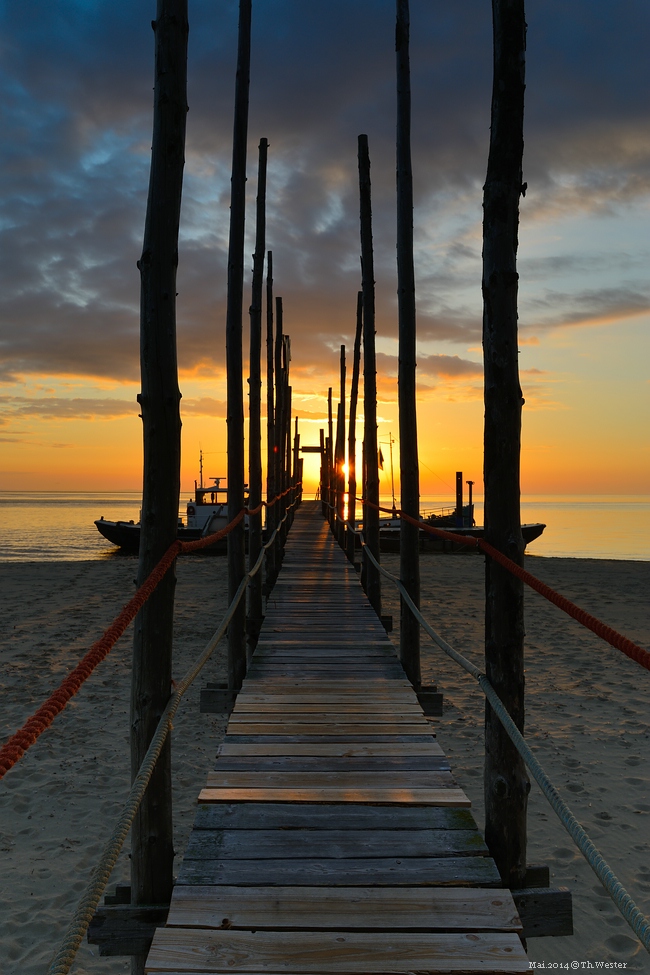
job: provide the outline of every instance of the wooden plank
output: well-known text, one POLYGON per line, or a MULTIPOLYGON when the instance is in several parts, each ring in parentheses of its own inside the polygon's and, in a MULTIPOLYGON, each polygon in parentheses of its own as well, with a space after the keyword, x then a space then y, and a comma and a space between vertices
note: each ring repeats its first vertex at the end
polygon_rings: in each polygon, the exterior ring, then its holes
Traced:
POLYGON ((345 757, 416 756, 443 755, 441 747, 433 738, 423 742, 415 742, 395 743, 391 740, 384 742, 366 743, 345 741, 340 743, 326 742, 319 738, 314 743, 298 742, 279 743, 274 741, 264 743, 254 742, 233 742, 228 736, 219 747, 219 756, 324 756, 345 757))
MULTIPOLYGON (((478 829, 449 831, 428 829, 416 830, 403 830, 359 829, 341 830, 330 828, 316 832, 310 829, 294 830, 272 829, 244 830, 240 829, 196 830, 192 833, 184 856, 184 860, 195 859, 314 859, 345 858, 349 859, 384 858, 388 849, 392 857, 435 857, 488 855, 487 847, 478 829)), ((330 825, 335 827, 335 818, 330 825)))
POLYGON ((280 828, 289 830, 307 828, 313 830, 330 829, 334 820, 339 830, 356 829, 423 829, 464 830, 477 828, 472 815, 467 808, 442 807, 357 805, 350 803, 335 805, 316 805, 281 802, 262 805, 254 803, 231 803, 198 805, 195 814, 195 829, 275 829, 280 828))
POLYGON ((386 856, 369 860, 365 858, 338 859, 317 857, 298 859, 246 859, 184 860, 176 884, 186 884, 297 886, 410 886, 501 887, 501 880, 492 858, 479 856, 416 858, 386 856))
POLYGON ((342 740, 353 738, 357 735, 369 736, 378 735, 382 737, 391 736, 407 737, 412 735, 421 737, 426 735, 428 726, 424 720, 417 723, 382 722, 340 721, 319 722, 315 721, 301 722, 287 718, 286 722, 278 723, 262 720, 258 722, 248 721, 230 721, 227 733, 238 736, 281 735, 289 736, 316 735, 325 737, 332 735, 342 740))
POLYGON ((449 771, 404 771, 398 772, 382 770, 374 771, 336 772, 310 771, 229 771, 218 769, 207 774, 207 788, 246 788, 299 790, 306 789, 323 789, 338 788, 348 791, 371 789, 388 790, 419 789, 447 789, 456 787, 453 777, 449 771))
POLYGON ((210 787, 202 789, 198 798, 198 802, 227 802, 238 801, 267 803, 279 801, 321 803, 349 802, 383 804, 415 804, 441 806, 454 806, 471 807, 470 801, 460 788, 420 788, 416 789, 402 788, 361 788, 337 786, 319 788, 286 789, 278 788, 222 788, 210 787))
POLYGON ((306 690, 337 694, 389 698, 396 697, 412 700, 416 697, 413 689, 403 680, 390 680, 368 676, 363 682, 350 678, 330 678, 318 681, 316 688, 313 681, 306 686, 303 680, 295 678, 270 678, 251 680, 245 678, 241 694, 252 693, 258 694, 279 693, 302 693, 306 690))
POLYGON ((269 701, 262 703, 255 703, 243 702, 238 698, 233 712, 233 716, 256 714, 264 714, 278 712, 291 716, 298 714, 370 714, 395 715, 399 717, 422 717, 423 712, 420 706, 415 703, 391 703, 341 702, 335 703, 317 702, 313 703, 297 702, 285 702, 281 707, 279 702, 269 701))
POLYGON ((311 929, 403 931, 488 930, 521 932, 521 924, 510 891, 475 888, 378 888, 277 887, 181 886, 174 888, 167 926, 243 929, 311 929))
POLYGON ((296 932, 288 939, 285 932, 162 928, 157 930, 147 963, 146 972, 251 973, 284 973, 290 975, 330 972, 341 975, 372 975, 382 973, 431 973, 479 971, 493 973, 528 973, 528 962, 517 934, 499 932, 416 934, 412 932, 383 934, 376 932, 296 932))
POLYGON ((359 688, 358 696, 344 691, 334 692, 310 686, 304 686, 300 689, 284 690, 278 687, 275 693, 260 690, 258 694, 246 686, 237 696, 237 705, 254 708, 258 705, 267 706, 276 706, 280 704, 313 704, 320 703, 331 706, 352 707, 357 705, 361 707, 392 707, 397 708, 418 706, 417 698, 412 691, 403 690, 398 693, 378 693, 366 692, 363 688, 359 688))
POLYGON ((431 756, 395 757, 388 756, 352 758, 347 757, 281 756, 264 756, 254 755, 235 758, 222 757, 217 760, 215 771, 219 773, 225 771, 310 771, 333 772, 386 771, 449 771, 449 764, 445 756, 431 756))
POLYGON ((289 744, 294 743, 315 744, 328 743, 345 744, 351 746, 355 744, 391 743, 395 744, 426 743, 431 736, 424 734, 372 734, 361 732, 353 735, 321 734, 248 734, 236 733, 228 734, 226 740, 233 744, 289 744))

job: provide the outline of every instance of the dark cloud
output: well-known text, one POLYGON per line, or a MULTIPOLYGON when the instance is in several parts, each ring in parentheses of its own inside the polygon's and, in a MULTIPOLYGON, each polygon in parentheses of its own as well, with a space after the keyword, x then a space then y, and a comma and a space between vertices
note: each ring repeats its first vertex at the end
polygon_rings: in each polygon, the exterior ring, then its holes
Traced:
POLYGON ((226 402, 217 400, 209 397, 203 397, 198 399, 182 399, 181 404, 181 413, 189 415, 196 415, 216 417, 226 417, 226 402))
POLYGON ((0 399, 0 423, 26 418, 49 419, 113 419, 136 415, 139 408, 135 398, 128 400, 81 398, 49 397, 26 397, 2 395, 0 399))
MULTIPOLYGON (((4 256, 0 269, 0 380, 35 372, 137 380, 139 281, 135 263, 140 253, 149 164, 153 70, 153 0, 117 4, 102 0, 35 0, 2 8, 3 63, 0 97, 4 115, 0 163, 0 231, 4 256)), ((334 370, 337 344, 351 345, 360 275, 356 159, 358 133, 370 137, 379 336, 396 335, 394 177, 394 0, 260 0, 255 3, 251 97, 249 195, 253 201, 256 146, 261 135, 270 139, 268 241, 274 252, 277 292, 283 295, 296 367, 334 370)), ((650 8, 639 0, 573 0, 528 0, 527 120, 525 168, 529 189, 523 213, 526 220, 579 211, 616 210, 650 192, 650 136, 645 42, 650 26, 650 8)), ((490 6, 482 0, 412 0, 413 150, 415 178, 419 334, 423 340, 472 345, 480 339, 480 243, 467 237, 468 222, 479 222, 488 137, 491 76, 490 6), (466 221, 438 240, 440 223, 462 210, 466 221)), ((196 0, 191 6, 187 164, 178 286, 178 355, 182 370, 220 373, 224 363, 225 277, 237 3, 196 0)), ((635 307, 630 282, 626 299, 561 291, 526 297, 521 322, 589 321, 595 308, 635 307)), ((529 263, 536 281, 554 269, 529 263)), ((252 253, 252 227, 248 227, 247 253, 252 253)))
MULTIPOLYGON (((451 379, 466 378, 483 377, 483 363, 465 359, 455 355, 434 354, 428 355, 420 353, 417 358, 418 379, 425 377, 431 377, 451 379)), ((398 363, 398 357, 377 353, 377 370, 386 377, 393 377, 397 375, 398 363)))
POLYGON ((550 289, 545 290, 542 296, 527 300, 527 315, 522 321, 522 327, 538 330, 561 326, 607 323, 614 320, 627 318, 650 312, 650 293, 646 290, 622 287, 611 287, 583 291, 576 293, 554 291, 550 289))

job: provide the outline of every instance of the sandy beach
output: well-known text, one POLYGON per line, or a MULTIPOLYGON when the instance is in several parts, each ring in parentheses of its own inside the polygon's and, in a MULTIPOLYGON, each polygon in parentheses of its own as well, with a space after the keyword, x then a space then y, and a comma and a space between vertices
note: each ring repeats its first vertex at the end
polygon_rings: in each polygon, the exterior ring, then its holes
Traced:
MULTIPOLYGON (((129 630, 62 715, 0 784, 0 910, 2 914, 2 975, 43 975, 128 791, 128 713, 131 634, 129 630)), ((533 593, 527 596, 527 737, 552 780, 641 909, 650 915, 650 675, 533 593)), ((2 740, 19 727, 74 664, 132 594, 136 565, 134 557, 92 562, 18 563, 0 565, 2 740)), ((529 819, 529 860, 550 864, 553 884, 569 886, 574 895, 575 936, 571 938, 530 940, 527 948, 532 962, 626 962, 628 970, 650 973, 650 957, 641 947, 533 783, 529 819)), ((643 646, 650 646, 650 563, 530 557, 531 571, 643 646)), ((472 800, 477 821, 482 823, 482 696, 475 682, 424 640, 423 671, 445 694, 444 714, 435 727, 457 779, 472 800)), ((424 614, 449 642, 480 664, 482 654, 483 566, 479 556, 428 556, 421 561, 424 614)), ((193 820, 196 797, 211 765, 226 722, 220 716, 199 714, 199 686, 226 676, 222 648, 190 692, 174 726, 175 846, 180 857, 193 820)), ((178 570, 176 673, 181 675, 217 626, 226 604, 226 561, 217 557, 182 560, 178 570)), ((130 971, 128 959, 101 959, 94 948, 84 944, 73 972, 103 975, 130 971)), ((383 610, 399 619, 396 595, 386 586, 383 610)), ((125 850, 111 883, 128 880, 128 854, 125 850)), ((385 556, 384 563, 394 571, 398 558, 385 556)))

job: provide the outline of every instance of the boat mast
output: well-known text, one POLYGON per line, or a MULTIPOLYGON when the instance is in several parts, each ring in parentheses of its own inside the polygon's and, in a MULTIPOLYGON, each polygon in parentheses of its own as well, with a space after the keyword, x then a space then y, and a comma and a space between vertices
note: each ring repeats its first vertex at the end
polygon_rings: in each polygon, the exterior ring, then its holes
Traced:
POLYGON ((200 468, 200 473, 199 486, 201 490, 203 487, 203 453, 200 448, 200 456, 199 460, 200 468))

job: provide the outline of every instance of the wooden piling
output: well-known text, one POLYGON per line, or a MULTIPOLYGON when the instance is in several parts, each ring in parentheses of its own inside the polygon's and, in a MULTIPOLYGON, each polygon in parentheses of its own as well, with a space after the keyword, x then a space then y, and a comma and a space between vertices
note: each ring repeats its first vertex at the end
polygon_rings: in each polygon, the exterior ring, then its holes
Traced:
MULTIPOLYGON (((364 366, 364 441, 365 475, 364 495, 369 504, 365 505, 363 517, 365 541, 374 558, 379 562, 379 513, 375 506, 379 506, 378 451, 376 409, 375 304, 374 260, 373 255, 370 166, 367 135, 358 135, 358 148, 362 271, 364 366)), ((370 562, 366 567, 365 577, 368 597, 377 615, 381 617, 381 578, 378 570, 370 562)))
POLYGON ((324 518, 327 513, 326 504, 326 491, 327 493, 326 478, 327 474, 326 461, 325 431, 322 427, 319 431, 320 459, 320 488, 321 510, 324 518))
MULTIPOLYGON (((265 250, 265 214, 268 141, 263 137, 259 144, 259 159, 256 222, 256 241, 253 259, 252 299, 250 308, 249 443, 249 508, 253 510, 259 506, 262 500, 261 415, 261 358, 263 278, 265 250)), ((247 620, 248 658, 252 656, 263 619, 262 592, 262 573, 258 572, 250 581, 248 589, 248 609, 247 620)), ((262 548, 262 510, 257 514, 249 516, 249 567, 256 563, 262 548)))
POLYGON ((337 414, 337 426, 335 472, 337 495, 336 506, 337 528, 337 538, 341 547, 345 547, 345 523, 344 518, 345 496, 345 476, 343 468, 345 461, 345 398, 346 368, 345 345, 340 346, 340 396, 337 414))
MULTIPOLYGON (((284 399, 284 384, 282 364, 283 330, 283 298, 278 296, 275 300, 275 335, 274 356, 275 378, 275 415, 273 457, 276 494, 280 495, 283 489, 282 480, 282 450, 285 406, 284 399)), ((280 571, 282 544, 279 530, 274 545, 274 577, 280 571)), ((280 524, 282 517, 283 502, 281 498, 276 502, 275 509, 276 527, 280 524)))
MULTIPOLYGON (((399 350, 398 375, 401 510, 412 518, 419 520, 419 473, 416 402, 416 310, 413 250, 413 199, 411 149, 411 100, 409 50, 410 21, 408 0, 397 0, 396 39, 397 86, 397 243, 399 350)), ((401 518, 400 529, 400 578, 416 607, 420 606, 419 528, 401 518)), ((401 596, 400 660, 413 686, 419 688, 421 681, 420 652, 420 625, 401 596)))
POLYGON ((332 527, 334 523, 334 514, 335 494, 336 488, 333 470, 333 421, 332 398, 332 387, 328 387, 328 429, 327 448, 328 488, 328 521, 332 527))
MULTIPOLYGON (((523 129, 526 25, 523 0, 493 0, 494 70, 489 158, 484 193, 483 254, 483 343, 485 366, 485 430, 484 435, 485 539, 521 566, 524 548, 520 523, 520 447, 522 396, 518 377, 517 316, 518 276, 516 266, 518 238, 519 197, 522 192, 523 129)), ((485 776, 486 840, 506 887, 523 886, 526 868, 526 817, 529 782, 524 763, 489 706, 486 702, 485 739, 485 776)), ((519 729, 524 730, 524 628, 523 583, 488 558, 486 562, 486 673, 519 729)))
MULTIPOLYGON (((138 397, 143 423, 144 458, 142 510, 137 585, 141 585, 176 537, 180 483, 180 420, 176 349, 176 279, 187 107, 186 86, 188 29, 187 0, 158 0, 155 23, 155 74, 152 154, 142 256, 138 264, 141 280, 140 358, 141 362, 141 392, 138 397)), ((136 617, 133 646, 130 730, 131 774, 134 779, 171 693, 172 642, 175 571, 172 567, 136 617)), ((173 843, 171 777, 171 743, 168 737, 132 826, 131 883, 131 904, 168 904, 173 886, 173 843)), ((136 955, 131 963, 134 975, 144 972, 144 955, 136 955)))
MULTIPOLYGON (((242 316, 243 296, 246 163, 250 69, 251 0, 239 0, 239 23, 233 143, 226 327, 227 399, 227 446, 228 512, 229 520, 233 520, 244 507, 244 420, 242 378, 242 316)), ((230 690, 239 691, 246 671, 246 605, 242 599, 228 627, 228 681, 230 690)), ((228 536, 228 586, 229 600, 233 599, 246 572, 244 520, 228 536)))
MULTIPOLYGON (((275 411, 274 382, 274 325, 273 302, 273 264, 272 251, 268 250, 267 257, 266 308, 267 389, 267 497, 266 520, 267 535, 270 537, 277 523, 277 503, 271 505, 277 491, 275 480, 275 411)), ((266 561, 266 581, 265 590, 268 597, 275 571, 274 554, 274 547, 272 546, 267 550, 266 561)))
POLYGON ((360 363, 360 355, 363 319, 363 293, 358 291, 357 300, 356 329, 353 353, 353 367, 351 384, 350 399, 348 446, 348 521, 351 527, 347 537, 347 556, 350 562, 354 564, 356 539, 354 532, 356 525, 356 417, 360 363))

